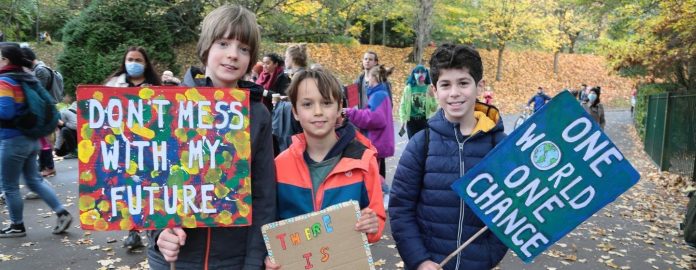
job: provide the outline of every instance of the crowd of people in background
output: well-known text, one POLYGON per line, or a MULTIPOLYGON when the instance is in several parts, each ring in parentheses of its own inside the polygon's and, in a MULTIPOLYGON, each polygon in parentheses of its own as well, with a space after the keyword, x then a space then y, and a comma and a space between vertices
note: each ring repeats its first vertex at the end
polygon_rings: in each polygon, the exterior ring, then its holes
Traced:
MULTIPOLYGON (((46 91, 47 84, 39 78, 36 58, 30 50, 26 50, 14 43, 0 43, 0 183, 2 188, 4 201, 9 209, 10 224, 0 230, 0 238, 17 237, 25 237, 27 227, 24 223, 23 216, 24 205, 20 190, 20 176, 24 175, 24 182, 30 191, 45 202, 57 215, 56 224, 51 231, 55 234, 60 234, 66 231, 72 222, 72 216, 61 202, 50 184, 44 180, 46 169, 53 169, 53 160, 51 154, 49 163, 39 154, 44 152, 47 143, 45 138, 36 138, 24 132, 20 128, 18 119, 28 110, 28 106, 25 93, 29 91, 46 91), (44 167, 42 171, 38 165, 43 162, 44 167)), ((49 150, 52 145, 48 144, 49 150)))
MULTIPOLYGON (((272 52, 264 53, 259 62, 260 36, 254 15, 242 7, 225 5, 209 13, 203 22, 197 52, 202 67, 190 67, 180 80, 169 69, 160 75, 143 47, 132 46, 125 51, 117 69, 102 84, 112 87, 171 86, 204 86, 248 88, 251 96, 252 178, 254 197, 252 226, 235 228, 175 229, 148 231, 151 244, 147 252, 151 269, 169 269, 168 262, 177 261, 177 267, 196 267, 205 262, 209 268, 280 267, 267 258, 260 232, 260 225, 318 210, 305 202, 315 202, 324 207, 350 199, 359 200, 362 213, 355 230, 368 234, 369 242, 377 242, 381 237, 389 210, 393 233, 400 254, 409 269, 436 269, 437 263, 456 248, 456 243, 471 236, 484 225, 473 215, 457 220, 434 220, 433 215, 457 216, 462 206, 456 194, 447 187, 462 175, 460 166, 472 167, 505 136, 499 111, 494 107, 493 89, 485 83, 480 55, 474 48, 461 45, 442 44, 432 55, 429 66, 416 65, 404 80, 406 85, 398 105, 394 104, 390 79, 393 69, 379 60, 378 54, 372 51, 365 52, 360 60, 361 70, 353 84, 342 85, 331 72, 315 62, 309 69, 309 56, 305 44, 289 45, 282 56, 272 52), (409 142, 396 170, 392 188, 387 184, 386 159, 395 155, 394 109, 396 105, 401 128, 400 136, 407 134, 409 142), (315 193, 325 192, 323 183, 331 183, 337 190, 358 183, 367 192, 347 192, 345 198, 322 202, 315 193), (241 244, 232 246, 227 244, 230 238, 241 244), (305 199, 297 190, 309 191, 305 199), (361 177, 346 177, 348 171, 361 177), (209 254, 218 258, 209 261, 209 254)), ((50 138, 31 139, 5 123, 26 108, 20 82, 51 88, 47 78, 52 74, 30 49, 3 43, 0 65, 0 178, 2 190, 10 212, 11 224, 0 231, 0 237, 22 237, 27 231, 22 219, 22 200, 19 194, 19 176, 23 173, 29 190, 48 204, 58 217, 53 233, 63 233, 73 220, 44 178, 56 175, 53 157, 75 158, 77 154, 76 100, 70 94, 61 99, 67 106, 61 111, 54 144, 50 138)), ((487 269, 496 265, 508 250, 493 234, 487 232, 444 269, 454 269, 464 264, 468 269, 487 269)), ((600 87, 589 87, 583 83, 582 89, 573 92, 587 112, 604 128, 605 122, 600 87)), ((527 103, 536 113, 551 99, 540 86, 527 103)), ((140 233, 132 229, 123 244, 131 249, 143 246, 140 233)))

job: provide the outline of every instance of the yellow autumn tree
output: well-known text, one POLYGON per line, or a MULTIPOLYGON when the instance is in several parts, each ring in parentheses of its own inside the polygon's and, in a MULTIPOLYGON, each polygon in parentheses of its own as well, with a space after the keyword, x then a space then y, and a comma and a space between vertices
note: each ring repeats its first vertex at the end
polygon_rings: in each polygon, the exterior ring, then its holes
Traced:
POLYGON ((483 1, 481 4, 481 16, 480 30, 477 34, 479 38, 498 50, 498 57, 496 75, 496 81, 501 81, 503 74, 503 58, 506 47, 512 42, 524 40, 537 35, 544 26, 541 10, 532 0, 502 0, 500 1, 483 1))
POLYGON ((556 76, 559 72, 559 56, 566 47, 571 54, 573 52, 575 43, 585 29, 591 28, 591 23, 583 12, 582 7, 576 4, 576 0, 546 0, 537 2, 542 11, 545 15, 540 22, 541 24, 541 33, 537 38, 537 42, 541 47, 554 53, 553 70, 556 76))

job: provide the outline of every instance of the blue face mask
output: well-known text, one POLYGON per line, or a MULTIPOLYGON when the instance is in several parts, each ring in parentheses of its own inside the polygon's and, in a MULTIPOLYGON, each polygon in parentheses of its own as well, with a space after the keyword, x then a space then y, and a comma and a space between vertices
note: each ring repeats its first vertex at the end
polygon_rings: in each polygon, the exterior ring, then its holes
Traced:
POLYGON ((127 74, 131 77, 140 77, 144 72, 144 65, 139 63, 133 62, 129 62, 125 64, 127 74))
POLYGON ((592 103, 597 99, 597 95, 593 93, 592 93, 588 95, 588 100, 592 103))

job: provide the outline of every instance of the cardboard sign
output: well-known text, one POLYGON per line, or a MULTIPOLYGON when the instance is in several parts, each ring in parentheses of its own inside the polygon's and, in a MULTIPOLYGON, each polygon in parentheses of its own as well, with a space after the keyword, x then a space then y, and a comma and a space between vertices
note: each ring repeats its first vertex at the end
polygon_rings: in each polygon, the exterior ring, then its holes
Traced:
POLYGON ((528 262, 638 182, 640 176, 623 155, 568 91, 564 91, 555 97, 498 145, 476 166, 468 171, 466 175, 453 184, 452 188, 460 195, 492 232, 524 261, 528 262))
POLYGON ((358 203, 354 201, 350 201, 329 207, 323 210, 264 225, 262 230, 269 256, 274 263, 281 265, 283 269, 348 269, 352 270, 375 269, 374 264, 366 235, 353 229, 360 215, 358 203))
POLYGON ((239 89, 197 88, 173 87, 116 88, 100 86, 79 86, 77 90, 78 112, 79 205, 81 227, 87 230, 114 230, 153 229, 178 226, 189 228, 203 227, 248 226, 252 221, 251 204, 250 161, 249 92, 239 89))

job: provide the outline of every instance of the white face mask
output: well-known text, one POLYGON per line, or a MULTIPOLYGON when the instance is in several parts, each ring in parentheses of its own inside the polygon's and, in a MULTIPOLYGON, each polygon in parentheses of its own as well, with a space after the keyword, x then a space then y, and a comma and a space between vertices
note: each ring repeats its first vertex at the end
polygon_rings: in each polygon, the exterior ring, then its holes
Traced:
POLYGON ((593 93, 592 93, 588 95, 588 100, 592 103, 597 99, 597 95, 593 93))
POLYGON ((133 62, 127 62, 125 66, 127 72, 129 76, 134 77, 138 77, 144 74, 144 65, 139 63, 133 62))

